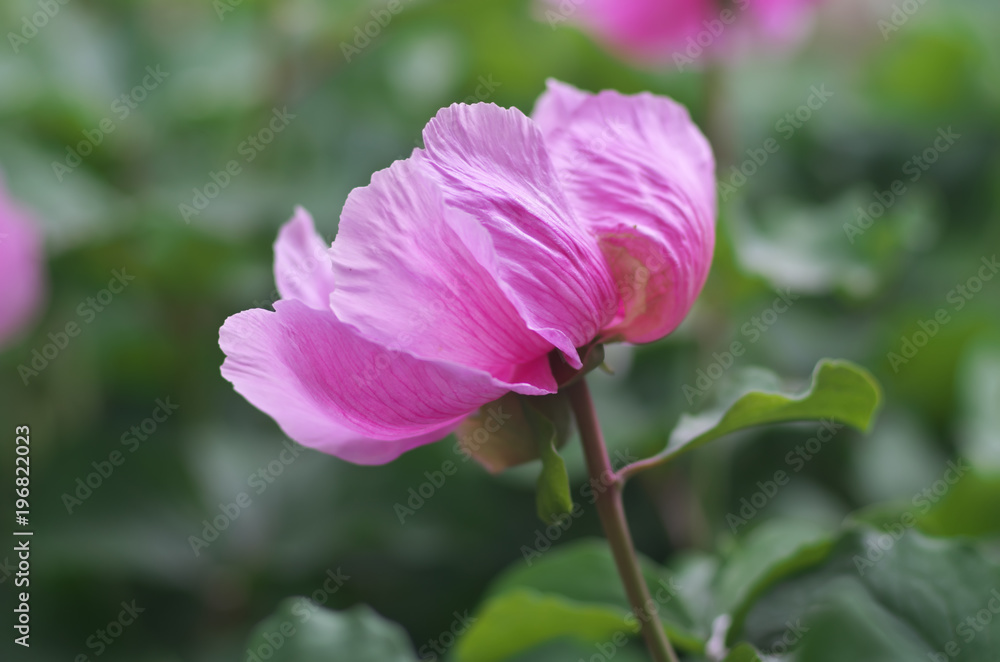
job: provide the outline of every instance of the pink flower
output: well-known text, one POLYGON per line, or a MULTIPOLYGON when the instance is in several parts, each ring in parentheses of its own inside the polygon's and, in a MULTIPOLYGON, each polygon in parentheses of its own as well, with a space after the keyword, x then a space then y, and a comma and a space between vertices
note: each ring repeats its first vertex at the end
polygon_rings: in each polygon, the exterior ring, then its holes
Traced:
POLYGON ((0 291, 0 346, 4 345, 25 329, 36 313, 43 297, 44 283, 43 267, 44 259, 42 234, 30 215, 9 198, 0 181, 0 282, 4 283, 0 291))
POLYGON ((326 248, 302 208, 281 231, 275 245, 275 276, 281 297, 272 311, 253 309, 230 317, 220 331, 220 344, 227 357, 221 372, 247 400, 274 418, 290 438, 361 465, 383 463, 412 448, 443 438, 476 409, 510 392, 537 396, 557 391, 549 354, 559 352, 574 369, 582 367, 577 349, 597 341, 649 342, 669 334, 685 316, 707 277, 714 241, 715 194, 711 148, 679 104, 647 93, 628 97, 607 90, 594 96, 553 80, 531 117, 490 104, 454 105, 440 111, 424 130, 425 147, 373 176, 370 184, 349 194, 332 247, 326 248))
POLYGON ((715 55, 738 38, 745 38, 749 34, 764 42, 787 41, 801 33, 808 14, 806 10, 818 0, 734 0, 725 4, 715 0, 541 0, 543 18, 553 26, 566 22, 577 24, 613 49, 630 58, 649 63, 672 62, 682 68, 702 59, 704 53, 715 55))

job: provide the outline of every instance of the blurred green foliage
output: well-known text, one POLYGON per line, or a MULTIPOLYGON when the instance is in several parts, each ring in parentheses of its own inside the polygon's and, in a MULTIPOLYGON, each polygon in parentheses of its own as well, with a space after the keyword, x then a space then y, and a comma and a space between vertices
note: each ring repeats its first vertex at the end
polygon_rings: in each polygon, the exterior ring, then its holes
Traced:
MULTIPOLYGON (((0 430, 28 424, 32 432, 33 660, 246 661, 254 628, 296 594, 337 610, 363 604, 404 627, 416 652, 444 644, 458 614, 475 613, 503 568, 525 569, 525 551, 549 542, 543 561, 559 566, 572 588, 521 583, 515 613, 560 594, 567 614, 617 603, 586 582, 604 582, 590 550, 601 529, 590 507, 556 536, 536 520, 533 490, 538 465, 493 476, 454 452, 452 440, 418 449, 386 467, 357 467, 311 451, 288 452, 277 425, 238 396, 219 375, 218 327, 229 314, 274 300, 270 243, 297 203, 312 211, 323 236, 331 239, 347 192, 419 145, 421 127, 441 106, 476 99, 529 110, 548 76, 589 89, 650 90, 675 97, 704 119, 704 75, 634 68, 611 57, 579 32, 538 22, 528 1, 405 0, 405 8, 362 47, 356 32, 384 2, 70 0, 27 42, 0 46, 0 162, 10 189, 46 224, 51 284, 48 306, 30 334, 0 354, 0 430), (136 277, 70 344, 26 379, 21 371, 110 279, 116 268, 136 277), (146 610, 108 645, 95 637, 132 600, 146 610), (161 398, 179 406, 165 421, 143 428, 161 398), (291 115, 267 145, 261 133, 277 111, 291 115), (438 488, 430 476, 451 460, 460 470, 438 488), (181 207, 214 192, 205 208, 185 221, 181 207), (125 460, 105 476, 108 458, 117 450, 125 460), (397 503, 415 511, 401 522, 397 503)), ((884 385, 884 411, 869 436, 845 430, 814 451, 815 425, 791 425, 736 435, 636 479, 625 496, 637 547, 681 586, 666 625, 698 651, 723 611, 742 615, 733 638, 771 651, 786 621, 813 603, 825 605, 802 648, 802 659, 923 659, 958 635, 941 624, 975 615, 1000 583, 997 356, 1000 351, 1000 278, 960 292, 1000 246, 1000 7, 991 0, 925 4, 914 18, 883 40, 876 23, 892 9, 865 2, 829 3, 812 39, 798 50, 740 56, 722 76, 724 109, 733 131, 737 169, 770 137, 781 146, 724 203, 712 276, 695 309, 678 333, 651 346, 607 348, 614 374, 590 377, 613 455, 641 458, 662 448, 679 416, 727 399, 759 364, 804 384, 820 357, 844 357, 867 367, 884 385), (915 523, 880 566, 885 587, 858 578, 849 559, 865 540, 909 514, 915 523), (778 124, 824 84, 834 95, 791 135, 778 124), (960 136, 925 169, 911 165, 949 128, 960 136), (719 363, 723 375, 691 402, 683 391, 719 363), (934 595, 959 611, 945 615, 906 609, 934 595), (761 505, 756 496, 779 470, 791 480, 761 505), (940 488, 951 460, 968 457, 968 474, 940 488), (799 296, 785 313, 769 314, 777 289, 799 296), (899 180, 905 189, 880 215, 871 211, 899 180), (736 340, 747 349, 729 368, 721 358, 736 340), (941 308, 949 319, 926 336, 941 308)), ((302 647, 370 628, 378 641, 400 641, 401 631, 365 610, 317 617, 302 647)), ((571 660, 596 654, 593 644, 571 637, 543 643, 517 660, 571 660)), ((20 33, 38 0, 13 0, 0 7, 2 31, 20 33)), ((989 629, 949 659, 991 660, 999 636, 989 629)), ((563 450, 576 496, 585 480, 577 443, 563 450)), ((634 639, 615 654, 622 661, 645 659, 634 639)), ((4 443, 4 467, 13 466, 13 445, 4 443)))

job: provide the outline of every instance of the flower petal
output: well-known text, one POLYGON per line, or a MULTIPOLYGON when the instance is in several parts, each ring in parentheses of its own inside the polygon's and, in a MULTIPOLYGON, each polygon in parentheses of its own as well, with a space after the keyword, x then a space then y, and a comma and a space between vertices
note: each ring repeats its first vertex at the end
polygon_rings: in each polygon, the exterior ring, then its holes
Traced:
POLYGON ((686 40, 706 30, 704 23, 718 17, 720 11, 712 0, 588 0, 575 3, 572 14, 565 11, 565 0, 543 0, 548 7, 545 16, 553 26, 568 19, 586 29, 615 50, 639 60, 653 62, 662 61, 675 54, 688 57, 685 53, 686 40))
POLYGON ((32 218, 13 201, 7 198, 2 182, 0 182, 0 281, 2 288, 0 295, 0 345, 20 333, 35 315, 40 306, 45 288, 43 236, 32 218))
POLYGON ((274 245, 275 258, 274 272, 277 289, 283 299, 296 299, 315 309, 329 310, 330 293, 334 291, 334 277, 332 264, 327 251, 327 246, 316 231, 311 215, 303 208, 297 207, 293 216, 281 229, 274 245))
POLYGON ((812 14, 807 10, 819 0, 741 0, 725 8, 712 0, 587 0, 568 5, 572 11, 567 11, 567 0, 540 0, 544 18, 554 27, 568 20, 584 29, 615 51, 646 64, 661 64, 669 61, 682 69, 722 55, 734 56, 743 50, 740 46, 762 43, 772 46, 790 45, 804 36, 812 14))
POLYGON ((455 105, 440 111, 424 130, 425 151, 414 154, 431 165, 443 188, 445 203, 467 215, 448 219, 477 261, 492 275, 528 325, 565 354, 578 368, 579 360, 575 348, 590 342, 615 310, 614 284, 595 240, 573 214, 558 183, 540 132, 532 122, 517 109, 504 109, 491 104, 455 105))
POLYGON ((407 450, 442 438, 479 407, 498 398, 512 388, 483 372, 441 362, 422 361, 404 353, 392 352, 361 337, 355 329, 339 320, 332 312, 313 309, 293 299, 277 301, 274 312, 260 309, 249 310, 230 317, 220 331, 220 345, 226 356, 221 372, 249 402, 275 419, 287 435, 300 443, 356 463, 376 464, 390 461, 407 450))
POLYGON ((808 28, 812 16, 810 10, 819 0, 763 0, 756 5, 756 19, 763 38, 780 42, 793 42, 801 38, 808 28))
POLYGON ((620 296, 618 315, 604 330, 604 338, 621 338, 631 342, 651 342, 671 332, 684 318, 704 284, 710 265, 714 245, 716 204, 713 156, 709 144, 682 106, 671 100, 646 93, 629 97, 609 90, 593 96, 552 80, 534 111, 574 212, 588 223, 614 273, 620 296))
POLYGON ((529 328, 490 273, 478 263, 451 225, 475 225, 461 210, 446 207, 438 184, 423 164, 409 158, 373 175, 371 185, 353 190, 344 207, 336 240, 329 251, 338 287, 329 300, 338 318, 358 329, 365 337, 377 343, 427 360, 442 360, 485 371, 504 382, 528 379, 542 392, 554 392, 557 387, 545 358, 554 346, 529 328))

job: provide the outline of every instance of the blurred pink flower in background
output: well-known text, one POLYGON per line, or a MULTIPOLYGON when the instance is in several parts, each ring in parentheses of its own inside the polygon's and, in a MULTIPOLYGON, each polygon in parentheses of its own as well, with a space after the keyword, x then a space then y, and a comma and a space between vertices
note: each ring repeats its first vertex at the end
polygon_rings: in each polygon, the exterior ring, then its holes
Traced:
POLYGON ((612 49, 631 59, 651 64, 673 63, 682 69, 719 55, 741 42, 749 40, 771 44, 792 41, 801 35, 810 15, 808 10, 818 0, 633 0, 541 0, 543 20, 554 27, 567 23, 579 26, 612 49))
POLYGON ((0 347, 4 346, 22 332, 38 310, 44 294, 44 261, 43 238, 41 231, 28 212, 16 204, 8 195, 0 179, 0 283, 0 347))
POLYGON ((551 80, 532 117, 490 104, 457 104, 440 111, 424 129, 424 148, 374 175, 370 184, 349 194, 332 247, 324 246, 309 215, 299 208, 275 243, 275 277, 281 297, 272 310, 254 309, 230 317, 220 331, 224 375, 246 399, 272 417, 296 441, 356 463, 381 464, 410 449, 445 437, 466 417, 509 392, 538 396, 558 391, 549 356, 557 351, 572 368, 582 367, 578 350, 595 341, 651 342, 671 332, 686 315, 707 277, 713 249, 716 198, 711 148, 684 108, 668 99, 646 93, 631 97, 608 91, 593 95, 551 80))

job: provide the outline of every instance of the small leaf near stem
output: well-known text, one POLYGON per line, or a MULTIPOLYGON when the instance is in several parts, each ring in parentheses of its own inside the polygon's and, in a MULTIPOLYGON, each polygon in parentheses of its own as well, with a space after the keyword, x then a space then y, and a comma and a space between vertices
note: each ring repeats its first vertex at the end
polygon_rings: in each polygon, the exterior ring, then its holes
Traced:
POLYGON ((538 516, 547 524, 555 523, 573 509, 568 473, 564 461, 556 450, 557 438, 557 429, 553 422, 529 404, 525 402, 524 409, 526 417, 534 431, 534 437, 537 442, 542 466, 537 485, 536 501, 538 516))
POLYGON ((745 394, 728 407, 696 416, 683 416, 671 435, 666 448, 652 457, 638 461, 621 469, 618 475, 623 481, 644 470, 663 465, 678 456, 732 432, 773 423, 801 421, 827 421, 835 428, 847 425, 865 432, 870 428, 881 401, 881 388, 873 376, 866 370, 848 361, 824 359, 818 363, 813 374, 812 384, 807 391, 798 394, 767 391, 753 391, 745 394))

